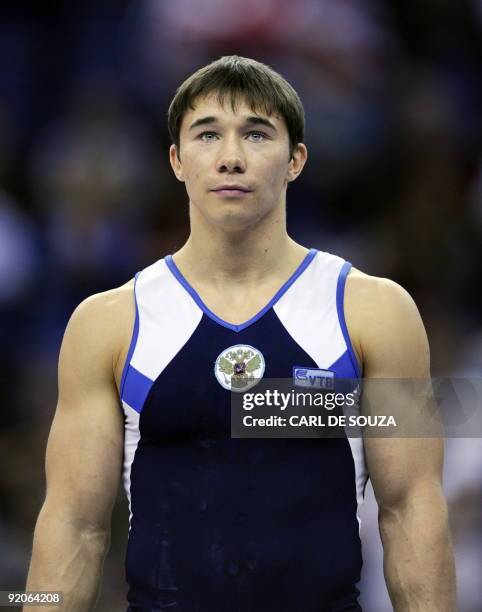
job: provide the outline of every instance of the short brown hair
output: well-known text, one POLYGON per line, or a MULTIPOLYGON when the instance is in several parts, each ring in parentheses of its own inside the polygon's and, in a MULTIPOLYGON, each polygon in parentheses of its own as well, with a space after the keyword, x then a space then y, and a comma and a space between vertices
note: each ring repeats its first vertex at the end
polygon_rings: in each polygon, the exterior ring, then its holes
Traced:
POLYGON ((305 121, 303 105, 298 95, 291 85, 278 73, 268 66, 255 60, 234 55, 223 57, 201 68, 185 80, 177 90, 168 110, 168 128, 172 140, 179 152, 180 138, 180 131, 182 120, 188 109, 193 109, 196 99, 216 92, 219 103, 223 106, 225 98, 229 97, 233 111, 239 98, 245 100, 253 111, 263 111, 269 116, 275 113, 284 119, 289 136, 291 156, 298 143, 303 142, 305 121))

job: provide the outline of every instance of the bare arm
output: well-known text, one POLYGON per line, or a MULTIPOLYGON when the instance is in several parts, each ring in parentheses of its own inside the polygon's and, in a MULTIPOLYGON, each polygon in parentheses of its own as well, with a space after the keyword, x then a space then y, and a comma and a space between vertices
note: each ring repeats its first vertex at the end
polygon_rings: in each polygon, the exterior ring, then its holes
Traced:
MULTIPOLYGON (((83 612, 92 610, 97 596, 104 558, 110 542, 110 518, 118 487, 121 470, 123 446, 123 423, 113 371, 120 338, 119 323, 126 310, 126 298, 121 289, 94 296, 81 304, 74 313, 68 325, 62 345, 59 363, 59 399, 48 442, 46 457, 47 492, 35 529, 32 555, 27 584, 27 590, 58 590, 63 592, 64 598, 63 610, 83 612)), ((58 607, 41 607, 40 610, 59 610, 58 607)))
MULTIPOLYGON (((384 550, 384 571, 387 585, 395 612, 454 612, 456 608, 454 566, 449 534, 447 510, 441 483, 443 460, 443 444, 440 438, 368 438, 364 439, 368 467, 379 509, 379 527, 384 550)), ((363 360, 365 378, 430 378, 429 349, 424 327, 414 302, 402 288, 388 280, 371 278, 354 271, 347 286, 347 315, 352 323, 358 341, 358 350, 363 360)), ((398 413, 417 409, 408 388, 401 385, 390 401, 398 413)))

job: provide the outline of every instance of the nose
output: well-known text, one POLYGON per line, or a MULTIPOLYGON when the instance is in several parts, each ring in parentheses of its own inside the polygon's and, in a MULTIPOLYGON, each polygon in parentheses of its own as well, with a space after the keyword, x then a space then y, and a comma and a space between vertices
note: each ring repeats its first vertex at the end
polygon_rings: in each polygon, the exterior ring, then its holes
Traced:
POLYGON ((217 164, 217 170, 221 173, 244 173, 246 170, 246 162, 242 147, 235 136, 234 137, 226 140, 220 152, 220 155, 217 164))

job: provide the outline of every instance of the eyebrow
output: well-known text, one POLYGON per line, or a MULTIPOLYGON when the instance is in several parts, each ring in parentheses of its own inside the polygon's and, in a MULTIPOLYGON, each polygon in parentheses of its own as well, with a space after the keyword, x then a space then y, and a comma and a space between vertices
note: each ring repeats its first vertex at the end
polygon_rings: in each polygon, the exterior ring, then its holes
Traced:
MULTIPOLYGON (((276 132, 277 130, 274 124, 267 119, 262 117, 256 116, 250 116, 246 118, 246 124, 258 125, 262 125, 272 129, 276 132)), ((208 116, 197 119, 190 125, 189 130, 191 130, 199 126, 204 125, 208 125, 217 123, 218 119, 213 116, 208 116)))

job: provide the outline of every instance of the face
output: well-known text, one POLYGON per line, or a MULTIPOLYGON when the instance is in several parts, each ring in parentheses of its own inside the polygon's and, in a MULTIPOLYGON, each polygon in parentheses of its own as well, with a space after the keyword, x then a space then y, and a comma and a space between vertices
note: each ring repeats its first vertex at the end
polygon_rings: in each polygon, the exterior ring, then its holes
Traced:
POLYGON ((299 175, 306 160, 306 146, 299 144, 290 160, 289 151, 289 136, 284 120, 280 117, 252 111, 247 104, 239 100, 234 112, 228 99, 222 107, 213 95, 196 101, 194 110, 189 110, 183 118, 180 134, 180 156, 172 144, 170 151, 170 161, 177 178, 185 184, 191 205, 197 209, 208 222, 231 229, 241 229, 257 222, 278 207, 284 206, 287 184, 299 175))

